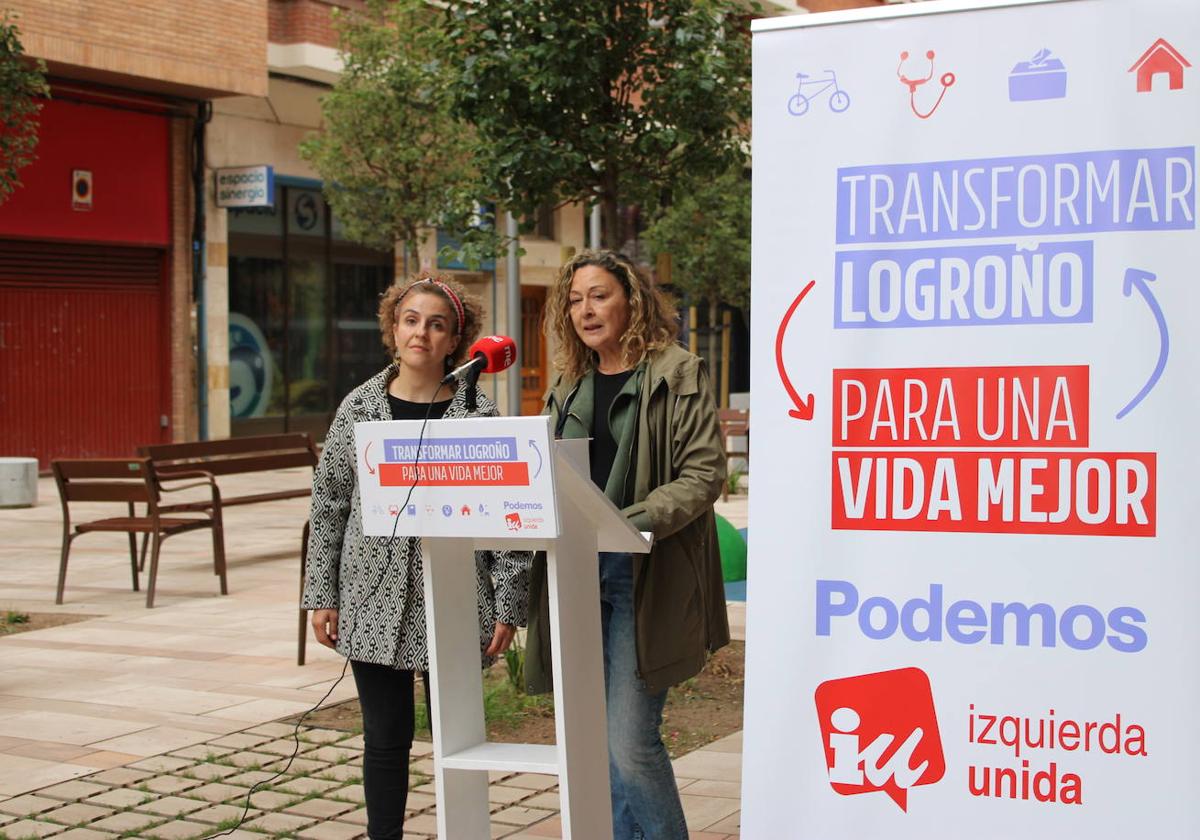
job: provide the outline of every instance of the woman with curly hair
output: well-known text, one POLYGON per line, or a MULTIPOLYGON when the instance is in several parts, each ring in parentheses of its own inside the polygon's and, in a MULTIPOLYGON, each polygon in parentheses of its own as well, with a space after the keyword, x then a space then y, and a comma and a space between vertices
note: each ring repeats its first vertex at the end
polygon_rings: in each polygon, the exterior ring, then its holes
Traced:
MULTIPOLYGON (((583 251, 564 266, 547 299, 546 331, 555 341, 557 374, 546 397, 546 407, 559 437, 589 438, 591 478, 638 529, 654 533, 650 554, 600 553, 599 568, 610 774, 614 836, 618 839, 686 840, 688 833, 670 761, 659 733, 667 688, 701 671, 708 654, 730 641, 713 508, 725 479, 725 462, 712 387, 703 361, 677 345, 675 313, 667 297, 625 256, 609 251, 583 251)), ((534 563, 526 673, 531 692, 549 689, 549 626, 544 561, 534 563)))
MULTIPOLYGON (((357 684, 364 728, 363 778, 368 821, 367 832, 370 838, 402 838, 406 803, 409 760, 414 727, 414 672, 428 673, 428 656, 420 539, 364 536, 355 466, 354 423, 365 421, 496 416, 498 410, 484 394, 478 394, 476 411, 468 411, 464 388, 442 383, 443 375, 462 362, 480 330, 482 306, 449 277, 423 277, 393 284, 382 297, 378 314, 383 342, 395 362, 348 394, 336 412, 314 477, 303 607, 312 610, 311 621, 317 641, 348 658, 357 684)), ((517 625, 525 624, 528 553, 476 552, 481 654, 485 662, 509 648, 517 625)))

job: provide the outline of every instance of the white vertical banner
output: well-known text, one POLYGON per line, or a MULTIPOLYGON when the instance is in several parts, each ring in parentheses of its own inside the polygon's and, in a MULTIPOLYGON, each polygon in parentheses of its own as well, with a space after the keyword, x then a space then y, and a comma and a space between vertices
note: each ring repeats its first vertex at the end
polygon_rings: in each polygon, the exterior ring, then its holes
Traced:
POLYGON ((1200 453, 1192 413, 1200 404, 1200 250, 1196 218, 1196 153, 1200 121, 1200 11, 1193 0, 942 1, 755 22, 754 33, 752 474, 742 829, 746 838, 1200 838, 1197 618, 1200 453))

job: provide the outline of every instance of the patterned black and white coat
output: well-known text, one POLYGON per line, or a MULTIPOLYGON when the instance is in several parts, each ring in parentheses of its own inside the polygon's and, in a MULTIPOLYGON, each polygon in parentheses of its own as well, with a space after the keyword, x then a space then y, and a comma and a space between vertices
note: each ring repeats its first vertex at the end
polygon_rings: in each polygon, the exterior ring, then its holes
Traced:
MULTIPOLYGON (((350 659, 417 671, 428 671, 428 653, 420 538, 386 538, 365 536, 362 531, 361 502, 355 467, 354 423, 393 419, 385 391, 397 368, 390 366, 352 391, 339 406, 327 435, 324 449, 314 476, 310 516, 310 530, 302 608, 339 610, 337 651, 350 659), (388 547, 393 542, 390 563, 388 547)), ((491 640, 497 620, 514 625, 525 625, 528 577, 531 557, 529 552, 479 551, 476 556, 481 654, 491 640)), ((445 419, 499 415, 495 405, 479 392, 476 412, 467 412, 464 388, 460 387, 443 415, 445 419)))

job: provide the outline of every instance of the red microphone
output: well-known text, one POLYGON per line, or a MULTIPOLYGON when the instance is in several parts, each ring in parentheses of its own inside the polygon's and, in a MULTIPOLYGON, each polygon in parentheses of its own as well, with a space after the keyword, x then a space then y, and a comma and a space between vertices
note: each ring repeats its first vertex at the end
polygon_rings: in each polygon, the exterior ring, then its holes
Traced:
POLYGON ((442 383, 448 383, 456 379, 466 378, 473 373, 496 373, 510 367, 516 360, 516 344, 511 337, 494 335, 480 338, 470 348, 468 353, 470 360, 451 371, 443 378, 442 383))

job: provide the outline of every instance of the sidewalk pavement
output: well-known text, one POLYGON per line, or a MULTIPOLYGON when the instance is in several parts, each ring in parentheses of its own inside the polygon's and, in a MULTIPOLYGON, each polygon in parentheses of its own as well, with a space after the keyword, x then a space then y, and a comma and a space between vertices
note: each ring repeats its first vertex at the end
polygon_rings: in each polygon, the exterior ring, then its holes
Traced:
MULTIPOLYGON (((37 507, 0 511, 0 610, 87 615, 86 621, 0 638, 0 836, 98 840, 114 837, 192 838, 206 836, 234 824, 250 787, 281 767, 294 748, 290 727, 272 721, 307 710, 325 695, 343 669, 341 657, 310 642, 307 666, 296 666, 299 537, 308 500, 288 500, 225 510, 225 533, 230 595, 219 596, 207 532, 186 533, 167 540, 162 551, 155 609, 144 608, 144 592, 131 592, 127 537, 88 533, 72 546, 63 606, 53 604, 61 535, 61 513, 52 479, 41 479, 37 507)), ((361 735, 305 726, 297 757, 286 776, 253 797, 251 819, 232 837, 292 836, 328 840, 362 836, 361 735)), ((738 733, 674 761, 691 836, 708 840, 738 836, 741 737, 738 733)), ((490 788, 494 837, 551 838, 560 836, 554 777, 495 773, 490 788)), ((406 838, 435 835, 433 784, 424 781, 410 796, 406 838)), ((719 503, 717 509, 737 527, 746 525, 746 496, 719 503)), ((413 772, 429 777, 431 744, 414 747, 413 772)), ((113 515, 111 505, 73 506, 75 520, 113 515)), ((307 484, 309 471, 293 469, 273 480, 280 488, 307 484)), ((729 604, 734 638, 744 638, 744 604, 729 604)), ((234 495, 255 485, 255 477, 228 477, 221 486, 234 495)), ((350 678, 334 688, 330 703, 356 695, 350 678)))

